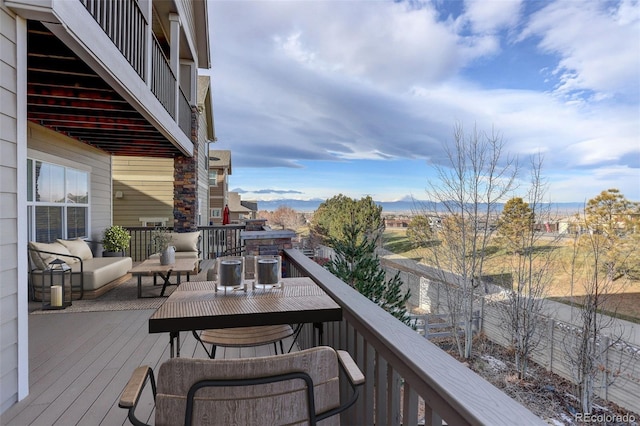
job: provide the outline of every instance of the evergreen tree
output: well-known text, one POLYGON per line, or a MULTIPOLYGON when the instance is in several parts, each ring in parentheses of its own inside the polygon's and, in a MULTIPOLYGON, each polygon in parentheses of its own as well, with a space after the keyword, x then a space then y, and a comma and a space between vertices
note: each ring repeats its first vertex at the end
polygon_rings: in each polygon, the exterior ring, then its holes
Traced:
POLYGON ((313 218, 312 229, 313 234, 321 239, 323 243, 328 243, 331 239, 340 240, 344 239, 343 230, 346 224, 355 223, 360 224, 360 233, 359 238, 366 238, 373 234, 380 233, 384 226, 382 218, 382 207, 377 205, 369 195, 358 200, 353 199, 342 194, 340 194, 327 200, 320 205, 314 214, 313 218))
POLYGON ((335 275, 403 322, 409 325, 409 317, 407 313, 406 304, 410 296, 410 290, 402 294, 402 282, 398 273, 386 282, 386 274, 381 266, 379 258, 375 252, 378 235, 367 238, 362 238, 364 231, 361 226, 355 223, 344 224, 342 233, 343 238, 330 238, 329 244, 335 251, 335 256, 325 267, 335 275))
POLYGON ((497 236, 495 240, 497 244, 506 248, 509 253, 520 253, 530 240, 534 230, 535 216, 528 203, 518 196, 507 201, 504 207, 497 224, 497 236))
POLYGON ((637 203, 631 202, 617 189, 608 189, 592 199, 588 200, 584 213, 584 225, 589 232, 599 239, 599 245, 603 247, 602 266, 612 279, 616 279, 623 275, 631 273, 637 268, 637 255, 640 239, 637 230, 640 222, 637 203))
POLYGON ((430 224, 429 216, 422 214, 416 214, 411 220, 408 226, 407 233, 406 235, 414 247, 426 247, 433 244, 434 236, 434 232, 430 224))

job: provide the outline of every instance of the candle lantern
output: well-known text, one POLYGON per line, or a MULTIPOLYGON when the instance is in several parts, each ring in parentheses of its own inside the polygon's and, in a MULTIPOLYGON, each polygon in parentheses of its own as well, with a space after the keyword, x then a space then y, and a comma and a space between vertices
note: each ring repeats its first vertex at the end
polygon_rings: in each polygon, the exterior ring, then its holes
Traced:
POLYGON ((54 259, 49 265, 45 273, 49 278, 49 282, 50 294, 49 303, 46 303, 45 295, 46 291, 45 287, 46 279, 42 279, 42 310, 57 309, 64 309, 68 306, 72 305, 72 293, 71 289, 72 279, 71 275, 72 271, 70 266, 60 259, 54 259), (69 288, 67 292, 67 285, 66 281, 67 275, 69 288))
POLYGON ((269 256, 263 255, 255 257, 255 286, 259 288, 270 288, 279 286, 281 282, 282 274, 281 257, 276 255, 274 256, 269 256))
POLYGON ((221 289, 225 291, 230 289, 239 288, 244 288, 244 259, 241 257, 228 257, 224 258, 219 258, 217 267, 218 273, 218 282, 216 286, 216 290, 221 289))

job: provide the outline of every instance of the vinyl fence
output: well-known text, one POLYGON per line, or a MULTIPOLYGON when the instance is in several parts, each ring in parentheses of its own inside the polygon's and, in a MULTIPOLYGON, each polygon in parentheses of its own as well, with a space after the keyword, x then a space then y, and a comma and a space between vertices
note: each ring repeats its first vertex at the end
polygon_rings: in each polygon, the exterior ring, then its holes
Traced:
MULTIPOLYGON (((601 335, 596 343, 602 350, 600 365, 601 375, 597 378, 596 391, 599 396, 635 413, 640 413, 640 348, 620 339, 615 339, 611 336, 601 335)), ((538 364, 544 366, 550 371, 572 381, 574 377, 567 354, 574 350, 581 330, 575 325, 544 316, 539 316, 539 326, 536 332, 540 343, 531 358, 538 364)), ((386 260, 383 264, 388 276, 400 273, 400 278, 411 291, 410 303, 430 313, 441 314, 446 312, 446 296, 443 284, 426 273, 421 264, 412 272, 405 261, 392 267, 393 261, 386 260)), ((505 325, 504 308, 500 309, 505 302, 494 296, 500 293, 500 287, 490 287, 491 296, 479 297, 475 304, 480 311, 479 329, 483 331, 489 339, 504 346, 510 344, 505 325)))

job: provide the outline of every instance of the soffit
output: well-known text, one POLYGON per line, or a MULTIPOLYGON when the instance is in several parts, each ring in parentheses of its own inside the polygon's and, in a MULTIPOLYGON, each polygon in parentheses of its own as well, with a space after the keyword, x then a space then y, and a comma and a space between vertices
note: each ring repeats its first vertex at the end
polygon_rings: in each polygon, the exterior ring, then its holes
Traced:
POLYGON ((173 157, 180 154, 179 150, 174 146, 152 125, 42 24, 35 21, 28 21, 27 94, 27 114, 28 120, 95 147, 114 155, 157 157, 173 157))

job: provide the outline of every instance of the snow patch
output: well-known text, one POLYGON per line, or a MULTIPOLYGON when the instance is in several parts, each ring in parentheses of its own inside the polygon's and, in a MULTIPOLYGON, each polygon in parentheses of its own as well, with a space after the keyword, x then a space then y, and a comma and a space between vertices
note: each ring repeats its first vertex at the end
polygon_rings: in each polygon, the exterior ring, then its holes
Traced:
POLYGON ((488 355, 484 355, 480 357, 487 363, 492 370, 497 371, 503 371, 507 368, 506 364, 502 361, 492 356, 488 355))

